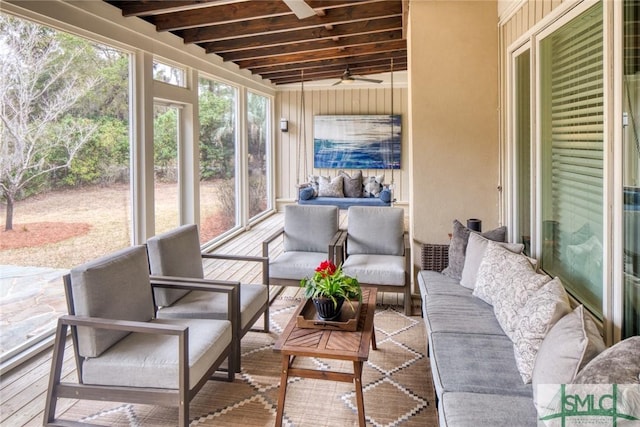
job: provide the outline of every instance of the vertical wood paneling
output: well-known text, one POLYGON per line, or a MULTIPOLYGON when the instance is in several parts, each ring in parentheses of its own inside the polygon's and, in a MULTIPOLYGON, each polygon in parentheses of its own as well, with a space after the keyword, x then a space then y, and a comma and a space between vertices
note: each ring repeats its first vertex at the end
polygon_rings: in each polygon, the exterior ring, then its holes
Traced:
MULTIPOLYGON (((276 96, 276 109, 282 117, 289 119, 289 133, 280 133, 276 147, 276 196, 277 200, 296 200, 296 182, 306 182, 308 173, 334 176, 337 171, 333 169, 313 169, 313 119, 314 115, 347 114, 391 114, 391 88, 367 88, 339 89, 331 88, 326 90, 305 90, 306 145, 306 166, 307 174, 304 174, 305 164, 299 151, 303 146, 298 144, 300 125, 300 90, 279 91, 276 96), (302 162, 298 170, 298 162, 302 162)), ((409 164, 408 139, 408 96, 406 88, 393 88, 393 113, 402 115, 402 146, 401 169, 393 172, 396 199, 401 202, 408 202, 409 194, 407 169, 409 164)), ((363 170, 363 176, 379 175, 384 174, 386 184, 391 182, 391 170, 369 170, 363 170)))

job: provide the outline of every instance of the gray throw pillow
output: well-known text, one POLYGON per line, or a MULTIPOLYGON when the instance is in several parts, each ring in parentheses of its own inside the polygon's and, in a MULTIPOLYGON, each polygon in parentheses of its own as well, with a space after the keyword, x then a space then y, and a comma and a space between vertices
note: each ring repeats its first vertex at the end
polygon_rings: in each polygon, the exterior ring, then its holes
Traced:
POLYGON ((362 171, 358 171, 351 176, 344 171, 339 171, 339 175, 343 177, 343 187, 344 197, 358 198, 362 197, 363 184, 362 171))
POLYGON ((622 341, 605 350, 589 362, 578 374, 573 383, 576 384, 636 384, 640 383, 640 336, 633 336, 622 341))
POLYGON ((535 361, 532 376, 534 402, 537 406, 538 387, 545 385, 570 384, 574 381, 578 373, 584 366, 605 349, 605 344, 596 325, 589 314, 585 312, 584 307, 580 305, 570 313, 561 318, 551 329, 544 338, 539 348, 535 361))
MULTIPOLYGON (((466 248, 471 230, 466 227, 457 220, 453 221, 453 232, 449 248, 449 265, 441 272, 447 276, 459 280, 461 279, 465 261, 466 248)), ((499 242, 504 242, 506 237, 506 227, 503 226, 480 234, 487 239, 499 242)))
POLYGON ((342 198, 344 197, 343 188, 343 176, 338 176, 332 179, 327 177, 319 176, 319 188, 318 197, 333 197, 342 198))

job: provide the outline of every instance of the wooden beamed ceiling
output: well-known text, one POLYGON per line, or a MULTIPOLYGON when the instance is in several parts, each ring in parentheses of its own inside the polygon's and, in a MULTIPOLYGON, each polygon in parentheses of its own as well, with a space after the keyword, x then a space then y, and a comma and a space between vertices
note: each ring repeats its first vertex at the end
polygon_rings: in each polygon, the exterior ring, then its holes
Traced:
POLYGON ((390 71, 393 58, 393 71, 407 70, 407 49, 405 31, 408 0, 304 0, 317 14, 300 20, 282 0, 150 0, 134 1, 104 0, 122 11, 123 16, 143 19, 154 25, 158 32, 170 32, 183 39, 186 44, 197 44, 209 54, 215 54, 278 85, 306 81, 325 79, 339 79, 348 66, 353 75, 362 76, 390 71))

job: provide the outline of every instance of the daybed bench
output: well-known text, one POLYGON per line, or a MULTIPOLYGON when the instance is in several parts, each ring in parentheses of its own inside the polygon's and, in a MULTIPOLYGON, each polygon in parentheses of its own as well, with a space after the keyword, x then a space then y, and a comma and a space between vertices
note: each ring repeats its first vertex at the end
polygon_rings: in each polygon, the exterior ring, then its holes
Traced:
MULTIPOLYGON (((422 250, 422 269, 418 274, 424 321, 426 326, 430 363, 438 406, 440 426, 538 426, 539 408, 534 402, 538 384, 555 384, 603 382, 599 364, 605 359, 609 370, 603 375, 608 383, 638 383, 640 371, 640 337, 630 338, 604 351, 604 343, 594 321, 583 307, 572 308, 560 280, 537 273, 527 257, 518 253, 522 246, 491 242, 504 239, 504 231, 494 230, 484 234, 473 233, 456 221, 451 245, 424 244, 422 250), (631 356, 622 357, 614 353, 625 349, 631 356), (500 290, 501 283, 505 278, 511 285, 500 290)), ((537 403, 543 399, 538 392, 537 403)))
POLYGON ((383 185, 384 175, 367 177, 363 178, 361 170, 351 175, 343 171, 339 171, 338 175, 334 178, 322 176, 309 176, 309 182, 300 186, 298 193, 298 204, 305 205, 325 205, 336 206, 340 209, 347 209, 352 206, 390 206, 392 201, 392 191, 383 185))

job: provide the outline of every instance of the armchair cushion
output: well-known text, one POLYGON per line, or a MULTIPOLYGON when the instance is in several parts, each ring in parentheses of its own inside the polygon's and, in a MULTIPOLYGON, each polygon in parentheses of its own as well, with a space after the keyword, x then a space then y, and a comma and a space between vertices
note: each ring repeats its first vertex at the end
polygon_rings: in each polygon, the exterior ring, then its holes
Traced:
MULTIPOLYGON (((210 292, 196 291, 191 291, 172 305, 164 307, 158 310, 158 318, 211 319, 219 319, 223 320, 227 319, 227 311, 228 303, 226 294, 218 294, 210 292)), ((268 298, 268 291, 266 286, 255 284, 240 284, 240 310, 241 314, 240 325, 243 329, 247 326, 253 314, 258 312, 263 304, 268 298)))
POLYGON ((343 264, 343 270, 347 275, 355 277, 363 284, 386 285, 397 286, 401 287, 405 285, 405 261, 404 256, 382 255, 364 255, 354 254, 347 257, 343 264))
POLYGON ((391 255, 403 257, 404 253, 404 210, 400 208, 378 207, 360 207, 354 206, 349 208, 348 215, 348 232, 347 255, 368 254, 391 255))
POLYGON ((290 251, 281 254, 270 262, 270 276, 282 279, 300 280, 305 277, 312 275, 316 267, 323 261, 327 260, 327 252, 312 252, 290 251))
POLYGON ((284 231, 284 238, 283 247, 285 252, 291 251, 327 253, 329 243, 338 230, 338 208, 334 206, 311 206, 287 205, 285 208, 284 231))
MULTIPOLYGON (((154 312, 145 246, 134 246, 100 258, 72 269, 70 275, 72 280, 73 306, 75 315, 134 321, 148 321, 153 318, 154 312), (118 301, 113 300, 112 295, 118 295, 118 301)), ((97 357, 128 334, 128 332, 78 327, 79 354, 84 357, 97 357)))
MULTIPOLYGON (((149 267, 152 275, 158 275, 182 277, 204 278, 198 231, 196 224, 187 224, 150 238, 147 242, 149 249, 149 267)), ((168 306, 184 296, 189 291, 164 289, 153 289, 157 306, 168 306)))
MULTIPOLYGON (((92 384, 120 386, 167 388, 177 389, 179 365, 176 336, 140 333, 131 333, 97 358, 86 359, 83 365, 83 380, 85 384, 92 384)), ((232 339, 231 323, 227 321, 215 321, 199 319, 175 319, 171 320, 157 319, 151 323, 170 324, 180 324, 189 327, 189 387, 192 388, 203 376, 230 343, 232 339)))

